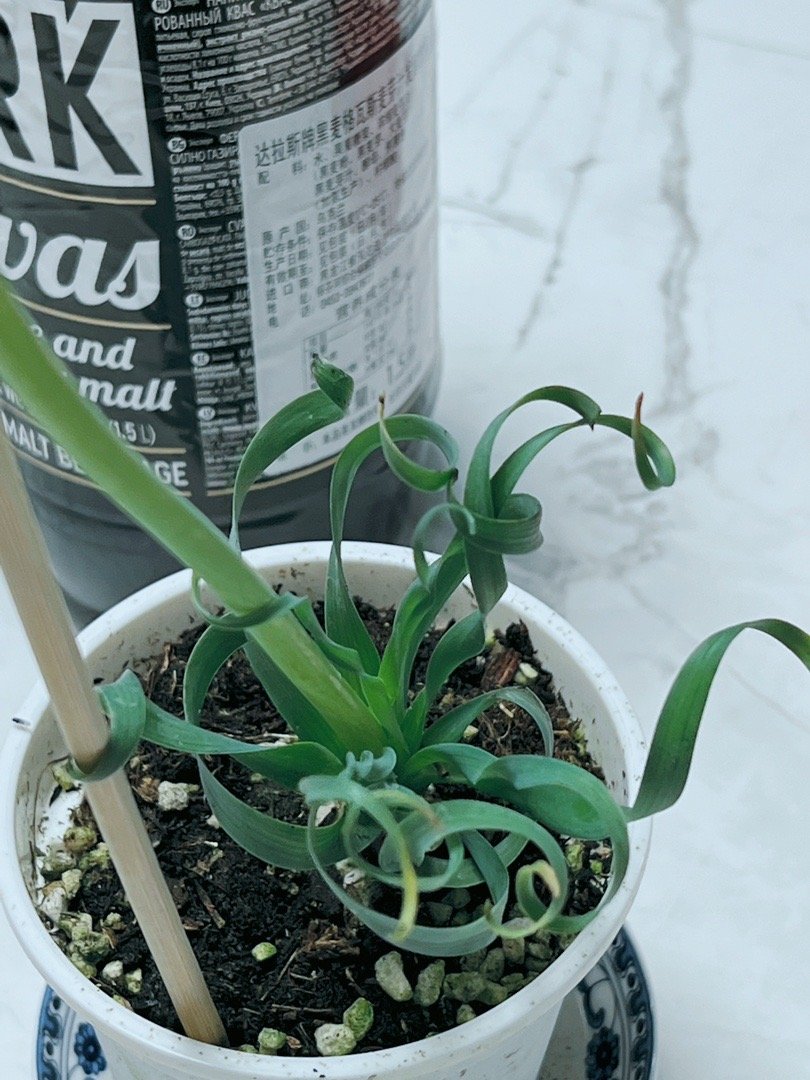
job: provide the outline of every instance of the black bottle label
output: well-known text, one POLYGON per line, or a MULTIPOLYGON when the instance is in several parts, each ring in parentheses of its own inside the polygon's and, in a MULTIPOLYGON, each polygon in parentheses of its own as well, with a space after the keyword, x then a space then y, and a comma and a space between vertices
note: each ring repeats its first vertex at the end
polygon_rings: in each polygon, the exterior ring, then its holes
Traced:
MULTIPOLYGON (((259 423, 309 386, 309 357, 315 350, 352 371, 358 386, 353 413, 339 426, 295 449, 266 480, 274 485, 321 466, 372 416, 378 394, 386 393, 391 411, 408 403, 437 361, 433 27, 429 0, 150 0, 0 0, 0 272, 11 281, 35 328, 67 363, 83 395, 101 405, 118 435, 141 451, 159 477, 196 501, 226 504, 238 457, 259 423)), ((33 424, 11 391, 0 383, 4 427, 23 458, 63 479, 92 487, 66 453, 33 424)))

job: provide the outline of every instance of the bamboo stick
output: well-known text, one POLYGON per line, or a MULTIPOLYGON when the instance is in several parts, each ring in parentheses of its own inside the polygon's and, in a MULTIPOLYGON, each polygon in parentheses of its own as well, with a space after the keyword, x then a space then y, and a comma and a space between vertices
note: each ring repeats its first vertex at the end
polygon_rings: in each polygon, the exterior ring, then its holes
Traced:
MULTIPOLYGON (((78 651, 65 601, 53 576, 43 540, 26 493, 9 441, 0 429, 0 563, 46 687, 67 748, 81 769, 88 771, 106 748, 109 732, 87 670, 78 651)), ((124 773, 120 769, 108 779, 86 785, 87 798, 140 927, 187 1036, 214 1045, 226 1045, 225 1031, 186 935, 124 773)))

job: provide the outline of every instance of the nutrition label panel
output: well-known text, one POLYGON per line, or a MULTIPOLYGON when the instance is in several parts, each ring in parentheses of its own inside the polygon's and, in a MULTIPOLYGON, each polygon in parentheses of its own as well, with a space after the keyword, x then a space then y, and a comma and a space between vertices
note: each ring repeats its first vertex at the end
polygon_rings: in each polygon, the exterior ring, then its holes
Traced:
POLYGON ((313 351, 353 373, 357 387, 351 413, 344 422, 312 437, 307 445, 294 448, 275 467, 279 473, 319 459, 375 416, 379 394, 385 394, 391 411, 403 405, 435 355, 436 328, 430 315, 435 255, 432 249, 434 230, 435 153, 434 149, 431 22, 427 20, 410 40, 375 71, 330 98, 287 115, 243 128, 239 141, 245 225, 248 242, 249 294, 258 381, 257 394, 260 420, 272 414, 277 400, 289 398, 310 388, 310 364, 313 351))
POLYGON ((230 486, 240 452, 257 426, 309 385, 310 354, 316 351, 350 369, 358 381, 355 411, 342 432, 328 431, 276 464, 275 473, 285 473, 330 457, 368 415, 371 394, 387 393, 392 409, 404 401, 426 367, 436 359, 435 294, 435 189, 433 23, 424 0, 400 4, 395 17, 385 17, 385 5, 362 0, 339 5, 338 15, 320 0, 253 0, 188 7, 155 0, 154 33, 163 100, 200 444, 209 495, 230 486), (344 89, 335 91, 357 59, 385 52, 390 55, 344 89), (391 54, 392 41, 406 40, 391 54))

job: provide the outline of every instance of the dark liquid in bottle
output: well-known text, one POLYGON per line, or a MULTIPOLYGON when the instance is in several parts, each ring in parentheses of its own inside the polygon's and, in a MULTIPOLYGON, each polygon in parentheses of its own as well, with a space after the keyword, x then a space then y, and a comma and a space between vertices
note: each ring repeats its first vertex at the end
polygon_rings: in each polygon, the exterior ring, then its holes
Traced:
MULTIPOLYGON (((328 464, 351 436, 374 418, 378 395, 385 392, 389 412, 430 410, 439 368, 436 290, 436 192, 432 10, 429 0, 249 0, 245 3, 92 0, 0 0, 0 265, 40 333, 62 358, 85 396, 101 405, 117 435, 142 452, 153 471, 225 527, 237 461, 255 429, 282 405, 310 388, 309 360, 314 352, 352 372, 357 392, 346 422, 314 436, 274 465, 245 506, 244 545, 328 536, 328 464)), ((130 592, 176 568, 170 557, 113 508, 61 449, 27 417, 24 403, 0 383, 1 417, 18 455, 55 567, 77 621, 84 622, 130 592)), ((399 540, 408 504, 403 489, 376 460, 363 471, 350 511, 347 536, 399 540)))

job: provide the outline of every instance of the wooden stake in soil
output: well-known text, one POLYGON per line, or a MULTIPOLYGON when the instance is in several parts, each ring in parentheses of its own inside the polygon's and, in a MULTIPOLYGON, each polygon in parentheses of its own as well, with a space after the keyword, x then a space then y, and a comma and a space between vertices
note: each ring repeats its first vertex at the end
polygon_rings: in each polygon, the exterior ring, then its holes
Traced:
MULTIPOLYGON (((82 770, 89 771, 105 749, 110 733, 77 647, 64 599, 53 577, 43 541, 7 438, 0 430, 0 562, 47 689, 68 750, 82 770)), ((186 935, 123 770, 119 770, 107 779, 86 785, 86 795, 133 910, 187 1036, 206 1043, 225 1045, 228 1039, 186 935)))

